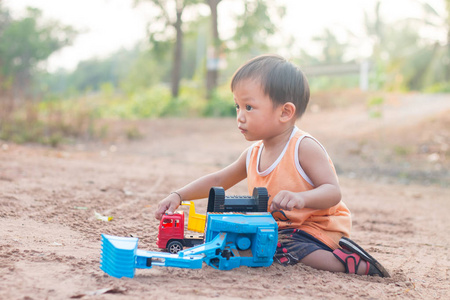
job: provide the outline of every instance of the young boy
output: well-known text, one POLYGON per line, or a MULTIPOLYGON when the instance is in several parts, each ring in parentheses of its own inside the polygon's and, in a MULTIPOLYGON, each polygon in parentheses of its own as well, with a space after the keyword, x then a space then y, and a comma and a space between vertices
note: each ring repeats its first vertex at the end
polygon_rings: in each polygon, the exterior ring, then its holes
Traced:
POLYGON ((236 107, 238 128, 247 140, 257 142, 243 152, 237 160, 220 171, 202 177, 174 192, 160 202, 154 216, 159 220, 164 213, 172 214, 182 201, 207 198, 211 187, 220 186, 227 189, 246 178, 250 195, 255 187, 266 187, 270 196, 268 208, 279 225, 279 240, 274 260, 281 264, 286 265, 300 262, 317 269, 367 275, 389 276, 385 269, 361 248, 348 238, 351 227, 351 219, 349 210, 341 200, 341 192, 333 165, 323 146, 315 139, 295 126, 295 122, 305 112, 309 99, 309 88, 306 78, 298 68, 283 58, 275 55, 262 55, 251 60, 239 68, 232 78, 231 87, 236 107))

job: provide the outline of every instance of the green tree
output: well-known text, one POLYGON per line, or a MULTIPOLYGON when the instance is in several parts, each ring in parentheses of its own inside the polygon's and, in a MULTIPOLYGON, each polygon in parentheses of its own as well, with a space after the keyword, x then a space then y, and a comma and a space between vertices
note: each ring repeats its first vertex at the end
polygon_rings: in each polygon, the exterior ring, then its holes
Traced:
POLYGON ((387 25, 383 18, 381 14, 381 2, 382 1, 378 0, 375 5, 374 14, 372 18, 366 10, 364 13, 364 25, 366 32, 368 36, 372 42, 372 56, 378 59, 381 55, 382 47, 385 42, 385 33, 387 29, 387 25))
MULTIPOLYGON (((386 66, 387 57, 389 56, 389 52, 383 52, 383 46, 387 44, 387 41, 385 39, 386 32, 389 28, 383 17, 381 13, 381 1, 379 0, 375 3, 375 7, 373 16, 366 11, 364 13, 364 28, 366 32, 367 38, 370 40, 372 52, 371 57, 374 73, 372 80, 372 83, 376 89, 382 88, 386 81, 384 74, 386 73, 385 64, 386 66)), ((360 43, 359 39, 356 39, 356 43, 360 43)))
POLYGON ((181 77, 181 68, 183 60, 182 56, 183 50, 183 12, 189 7, 198 4, 200 0, 135 0, 135 4, 137 5, 143 2, 150 2, 159 12, 154 20, 150 21, 148 30, 151 42, 160 40, 164 41, 168 40, 167 36, 170 35, 166 30, 169 26, 174 29, 175 41, 175 45, 173 49, 173 60, 171 82, 171 91, 174 98, 178 97, 181 77), (162 24, 162 30, 160 27, 162 24))
MULTIPOLYGON (((3 33, 9 25, 11 23, 11 19, 10 15, 8 11, 2 7, 2 3, 0 0, 0 40, 3 35, 3 33)), ((0 97, 4 95, 6 92, 8 85, 5 79, 5 77, 4 72, 0 72, 0 97)), ((3 62, 4 58, 0 56, 0 70, 3 70, 3 62)))
POLYGON ((152 49, 140 49, 140 50, 135 59, 130 63, 130 67, 128 71, 120 80, 119 84, 120 88, 128 94, 131 94, 137 91, 149 88, 151 86, 161 81, 170 71, 169 65, 167 58, 161 57, 163 53, 154 53, 159 50, 152 49))
POLYGON ((429 3, 422 1, 418 1, 424 14, 423 18, 414 20, 408 19, 409 22, 413 21, 422 27, 429 28, 433 31, 445 30, 445 41, 436 40, 431 37, 421 38, 418 49, 413 53, 412 58, 421 63, 420 68, 409 78, 407 83, 410 88, 419 89, 436 84, 446 84, 448 89, 450 89, 450 0, 445 0, 445 11, 439 12, 429 3))
MULTIPOLYGON (((229 40, 224 41, 219 37, 218 20, 220 13, 217 6, 223 1, 219 0, 205 0, 209 7, 211 12, 211 31, 210 54, 207 58, 210 63, 207 67, 207 95, 211 96, 213 90, 217 87, 219 74, 218 63, 221 55, 227 51, 231 61, 235 60, 233 56, 238 57, 239 65, 242 61, 242 56, 248 57, 252 57, 268 50, 269 48, 267 40, 277 32, 277 24, 285 14, 285 7, 280 5, 274 0, 257 0, 239 1, 237 4, 242 6, 242 14, 236 15, 234 21, 236 24, 236 29, 233 37, 229 40)), ((233 73, 236 66, 232 65, 233 73)))
POLYGON ((217 10, 219 3, 223 0, 205 0, 206 4, 209 6, 211 14, 211 24, 212 42, 209 51, 207 59, 206 90, 207 88, 207 98, 211 98, 213 90, 217 87, 218 71, 218 63, 220 58, 221 46, 221 40, 219 35, 218 26, 218 10, 217 10))
POLYGON ((244 11, 242 15, 237 16, 235 20, 237 24, 235 35, 232 38, 234 46, 229 48, 233 50, 251 52, 258 54, 269 49, 267 41, 269 38, 277 32, 276 22, 280 20, 285 14, 285 7, 279 5, 273 0, 254 0, 250 1, 245 1, 241 4, 244 5, 244 11))
POLYGON ((13 99, 19 100, 29 96, 32 89, 32 82, 33 76, 38 69, 39 64, 47 60, 50 55, 67 45, 71 44, 76 34, 75 30, 69 26, 65 26, 55 21, 43 20, 41 11, 34 8, 28 8, 26 16, 21 19, 4 22, 4 17, 2 17, 1 33, 0 38, 0 75, 2 78, 2 88, 11 90, 13 99))
POLYGON ((99 59, 95 58, 83 61, 79 63, 75 71, 69 76, 70 86, 72 88, 79 91, 94 90, 98 90, 105 83, 109 83, 115 87, 119 86, 120 81, 129 73, 134 63, 138 58, 141 52, 137 47, 131 50, 126 50, 122 49, 116 52, 104 59, 99 59))
POLYGON ((450 0, 445 0, 446 12, 440 13, 428 3, 423 1, 415 1, 423 10, 423 18, 407 18, 388 25, 380 12, 381 1, 377 1, 375 8, 375 14, 371 17, 365 12, 365 30, 372 43, 372 59, 375 67, 374 82, 377 87, 389 89, 420 90, 432 85, 441 84, 449 88, 450 74, 450 0), (422 28, 430 28, 434 31, 446 30, 447 39, 443 42, 434 39, 430 36, 422 37, 419 33, 422 28))
POLYGON ((347 45, 339 42, 336 37, 331 30, 327 28, 324 31, 322 35, 316 36, 311 39, 322 47, 322 52, 319 59, 322 63, 328 64, 339 63, 343 63, 347 45))

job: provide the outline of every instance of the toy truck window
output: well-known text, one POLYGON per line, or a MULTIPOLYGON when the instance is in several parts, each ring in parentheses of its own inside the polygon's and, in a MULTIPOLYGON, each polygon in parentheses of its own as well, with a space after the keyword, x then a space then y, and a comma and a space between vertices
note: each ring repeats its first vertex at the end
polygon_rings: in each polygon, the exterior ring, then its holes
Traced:
POLYGON ((175 220, 174 225, 174 227, 179 227, 180 226, 179 222, 180 224, 180 220, 175 220))
POLYGON ((164 228, 173 227, 173 220, 171 219, 167 219, 163 221, 162 227, 164 228))

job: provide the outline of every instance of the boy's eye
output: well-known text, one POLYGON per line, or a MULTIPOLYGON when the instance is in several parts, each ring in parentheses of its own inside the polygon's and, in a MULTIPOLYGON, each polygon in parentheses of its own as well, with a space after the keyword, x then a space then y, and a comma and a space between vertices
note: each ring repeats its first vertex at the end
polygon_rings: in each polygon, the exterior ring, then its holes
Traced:
POLYGON ((251 111, 253 109, 252 106, 248 105, 246 105, 246 109, 247 111, 251 111))
POLYGON ((235 104, 236 111, 237 110, 239 109, 239 105, 237 104, 235 104))

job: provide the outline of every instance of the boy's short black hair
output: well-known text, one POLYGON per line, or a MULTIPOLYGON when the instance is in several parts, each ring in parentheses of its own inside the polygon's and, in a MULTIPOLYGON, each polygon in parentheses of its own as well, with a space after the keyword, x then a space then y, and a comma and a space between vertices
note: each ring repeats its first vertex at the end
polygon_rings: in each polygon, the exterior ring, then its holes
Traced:
POLYGON ((305 111, 309 100, 310 94, 309 85, 306 78, 303 73, 299 68, 282 57, 277 55, 262 55, 252 59, 240 67, 235 73, 232 78, 231 85, 232 92, 242 80, 248 79, 252 79, 260 81, 264 94, 269 96, 275 106, 281 105, 290 102, 294 104, 296 108, 296 116, 301 117, 305 111))

